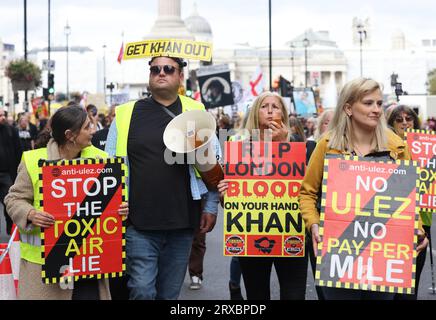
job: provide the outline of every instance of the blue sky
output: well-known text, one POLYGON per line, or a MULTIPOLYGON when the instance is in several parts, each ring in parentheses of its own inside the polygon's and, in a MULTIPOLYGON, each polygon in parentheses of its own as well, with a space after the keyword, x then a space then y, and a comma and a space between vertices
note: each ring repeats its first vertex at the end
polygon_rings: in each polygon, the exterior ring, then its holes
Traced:
MULTIPOLYGON (((397 29, 402 29, 408 41, 419 44, 422 38, 436 38, 435 4, 433 0, 398 1, 390 0, 367 0, 363 1, 321 0, 298 1, 294 0, 272 0, 273 28, 273 47, 282 46, 285 42, 302 33, 309 28, 316 30, 329 30, 332 38, 342 47, 351 46, 351 26, 353 17, 365 18, 370 16, 373 29, 375 43, 390 42, 391 33, 397 29)), ((52 45, 65 45, 65 36, 63 30, 67 20, 71 28, 70 45, 78 45, 89 46, 98 52, 105 43, 109 50, 117 51, 121 45, 122 31, 126 42, 137 41, 149 32, 157 16, 157 0, 51 0, 52 12, 52 45)), ((214 46, 220 48, 236 43, 248 42, 255 46, 268 46, 268 0, 196 0, 199 13, 210 22, 214 35, 214 46)), ((0 0, 0 37, 4 42, 15 44, 18 52, 23 51, 23 0, 0 0)), ((28 0, 28 49, 47 46, 47 0, 28 0)), ((182 18, 187 17, 192 11, 194 0, 182 0, 182 18)))

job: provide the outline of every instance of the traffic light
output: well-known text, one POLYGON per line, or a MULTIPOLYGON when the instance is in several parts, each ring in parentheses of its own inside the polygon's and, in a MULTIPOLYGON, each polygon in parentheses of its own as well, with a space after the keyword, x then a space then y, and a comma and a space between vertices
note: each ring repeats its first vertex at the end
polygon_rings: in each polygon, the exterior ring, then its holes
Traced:
POLYGON ((51 72, 48 76, 48 94, 50 95, 54 95, 55 90, 54 89, 54 74, 51 74, 51 72))
POLYGON ((292 97, 293 88, 291 82, 284 78, 285 77, 280 76, 279 79, 279 83, 280 93, 282 97, 292 97))
POLYGON ((398 74, 392 73, 391 76, 391 87, 396 87, 396 83, 398 82, 398 74))
POLYGON ((191 97, 192 97, 192 93, 193 95, 191 80, 189 79, 187 79, 186 84, 186 96, 191 97))
POLYGON ((49 92, 48 88, 43 88, 43 94, 44 100, 47 100, 45 101, 49 100, 49 92))

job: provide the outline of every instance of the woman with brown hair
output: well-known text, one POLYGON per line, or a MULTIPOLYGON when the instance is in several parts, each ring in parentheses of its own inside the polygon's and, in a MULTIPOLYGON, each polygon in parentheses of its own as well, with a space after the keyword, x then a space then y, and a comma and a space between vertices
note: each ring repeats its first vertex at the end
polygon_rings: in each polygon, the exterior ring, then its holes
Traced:
POLYGON ((400 138, 405 138, 405 131, 408 129, 420 129, 421 125, 420 120, 415 112, 409 107, 404 105, 400 105, 393 108, 387 120, 388 124, 400 138))
MULTIPOLYGON (((405 131, 408 129, 420 129, 421 127, 420 120, 414 110, 405 105, 400 105, 393 108, 388 119, 388 124, 399 137, 403 139, 405 138, 405 131)), ((415 284, 416 286, 414 295, 400 294, 395 294, 395 300, 416 300, 417 298, 420 278, 426 259, 427 250, 423 250, 417 255, 415 284)), ((431 242, 431 235, 432 213, 428 212, 420 211, 420 216, 422 220, 424 229, 431 242)))
MULTIPOLYGON (((91 145, 91 140, 95 131, 86 112, 79 106, 61 107, 53 116, 50 121, 51 138, 45 141, 45 147, 23 153, 23 157, 18 169, 18 174, 14 184, 10 189, 5 201, 10 217, 20 230, 20 246, 21 254, 19 282, 19 298, 27 300, 38 300, 42 299, 53 300, 99 300, 110 299, 109 287, 107 279, 84 279, 74 282, 74 289, 66 288, 59 284, 44 284, 41 278, 41 273, 43 261, 41 257, 41 228, 48 228, 53 226, 56 221, 52 214, 41 210, 40 200, 42 196, 40 190, 38 163, 39 159, 54 160, 64 159, 69 160, 77 158, 106 158, 107 154, 91 145)), ((127 216, 128 210, 127 203, 119 207, 119 214, 127 216)))

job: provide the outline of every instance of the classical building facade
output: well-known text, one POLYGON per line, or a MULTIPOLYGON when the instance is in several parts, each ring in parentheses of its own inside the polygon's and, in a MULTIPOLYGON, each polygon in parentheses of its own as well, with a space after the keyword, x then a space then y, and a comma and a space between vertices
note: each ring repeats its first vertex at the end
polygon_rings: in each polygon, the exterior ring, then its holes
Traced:
MULTIPOLYGON (((17 58, 15 51, 15 46, 12 44, 7 44, 2 42, 0 37, 0 107, 5 107, 12 106, 13 108, 14 103, 14 97, 10 80, 5 76, 5 69, 8 63, 13 59, 17 58)), ((10 107, 8 108, 8 110, 13 109, 10 107)))
MULTIPOLYGON (((277 78, 281 75, 289 80, 293 80, 294 86, 304 86, 305 82, 306 60, 307 62, 308 85, 317 88, 323 97, 330 90, 336 92, 345 81, 347 77, 347 62, 343 52, 338 47, 334 41, 330 39, 328 31, 319 31, 307 30, 305 33, 291 40, 280 48, 274 48, 272 72, 273 78, 277 78), (302 41, 305 37, 310 41, 307 50, 307 60, 302 41)), ((182 21, 181 14, 181 0, 158 0, 158 15, 152 31, 143 38, 174 38, 176 34, 183 38, 187 38, 186 31, 191 35, 191 39, 199 41, 208 41, 213 42, 213 31, 208 21, 201 16, 195 3, 191 15, 182 21)), ((245 89, 249 90, 249 80, 260 65, 265 79, 265 89, 268 89, 269 81, 269 61, 268 48, 261 48, 253 47, 248 44, 237 44, 230 48, 214 48, 213 59, 213 64, 228 64, 231 71, 232 80, 240 82, 245 89)), ((124 76, 124 80, 120 87, 129 87, 131 91, 131 97, 137 97, 140 91, 144 91, 147 84, 144 76, 141 90, 141 82, 135 81, 130 81, 129 77, 124 76)), ((192 70, 200 67, 200 62, 190 60, 188 68, 192 70)), ((139 62, 128 61, 129 66, 125 68, 136 68, 139 62)))
MULTIPOLYGON (((404 90, 411 94, 426 94, 427 72, 436 67, 436 40, 432 38, 422 40, 419 44, 411 44, 402 30, 397 30, 391 35, 383 33, 383 48, 376 43, 370 18, 361 19, 352 18, 349 25, 352 32, 348 47, 339 47, 328 31, 317 31, 309 29, 279 46, 273 47, 272 75, 273 79, 282 76, 293 83, 295 87, 305 86, 307 72, 308 86, 314 87, 320 94, 323 107, 335 107, 337 93, 345 82, 359 76, 370 77, 384 84, 384 92, 387 96, 391 94, 390 77, 392 73, 398 74, 404 90), (308 40, 306 48, 304 39, 308 40)), ((148 60, 129 60, 118 64, 111 59, 106 61, 102 54, 85 48, 71 47, 69 53, 69 83, 70 91, 89 92, 109 96, 109 91, 105 88, 105 84, 112 82, 116 85, 112 93, 127 93, 132 100, 142 97, 147 90, 148 83, 147 68, 148 60)), ((152 28, 144 33, 144 39, 156 38, 178 38, 213 42, 213 34, 217 32, 205 17, 201 16, 201 8, 194 5, 189 16, 185 18, 181 17, 182 0, 157 0, 158 8, 155 22, 152 28)), ((265 89, 269 89, 269 47, 255 47, 247 43, 231 45, 225 49, 214 46, 213 64, 229 64, 232 80, 240 82, 244 89, 249 90, 249 83, 257 68, 261 68, 264 78, 265 89)), ((4 77, 4 67, 9 59, 15 55, 11 46, 0 43, 0 95, 4 102, 13 102, 13 95, 8 79, 4 77)), ((66 93, 66 52, 65 47, 60 46, 52 50, 52 59, 56 61, 55 78, 55 90, 66 93)), ((43 60, 48 58, 46 49, 35 49, 29 52, 29 57, 41 66, 43 60)), ((197 61, 188 61, 188 71, 198 69, 201 64, 197 61)), ((119 52, 106 52, 107 56, 116 56, 119 52)), ((416 43, 418 39, 411 39, 416 43)))

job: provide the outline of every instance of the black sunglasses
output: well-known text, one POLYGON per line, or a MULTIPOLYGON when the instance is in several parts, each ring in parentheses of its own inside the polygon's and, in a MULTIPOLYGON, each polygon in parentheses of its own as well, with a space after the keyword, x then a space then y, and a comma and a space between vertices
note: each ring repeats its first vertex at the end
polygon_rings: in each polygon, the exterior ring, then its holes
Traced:
POLYGON ((394 120, 398 123, 402 123, 405 118, 406 122, 410 122, 414 120, 412 116, 407 116, 405 117, 397 118, 394 120))
POLYGON ((150 71, 152 75, 158 75, 160 74, 162 69, 166 75, 171 75, 177 70, 178 70, 177 68, 171 65, 164 65, 162 66, 156 65, 150 67, 150 71))

